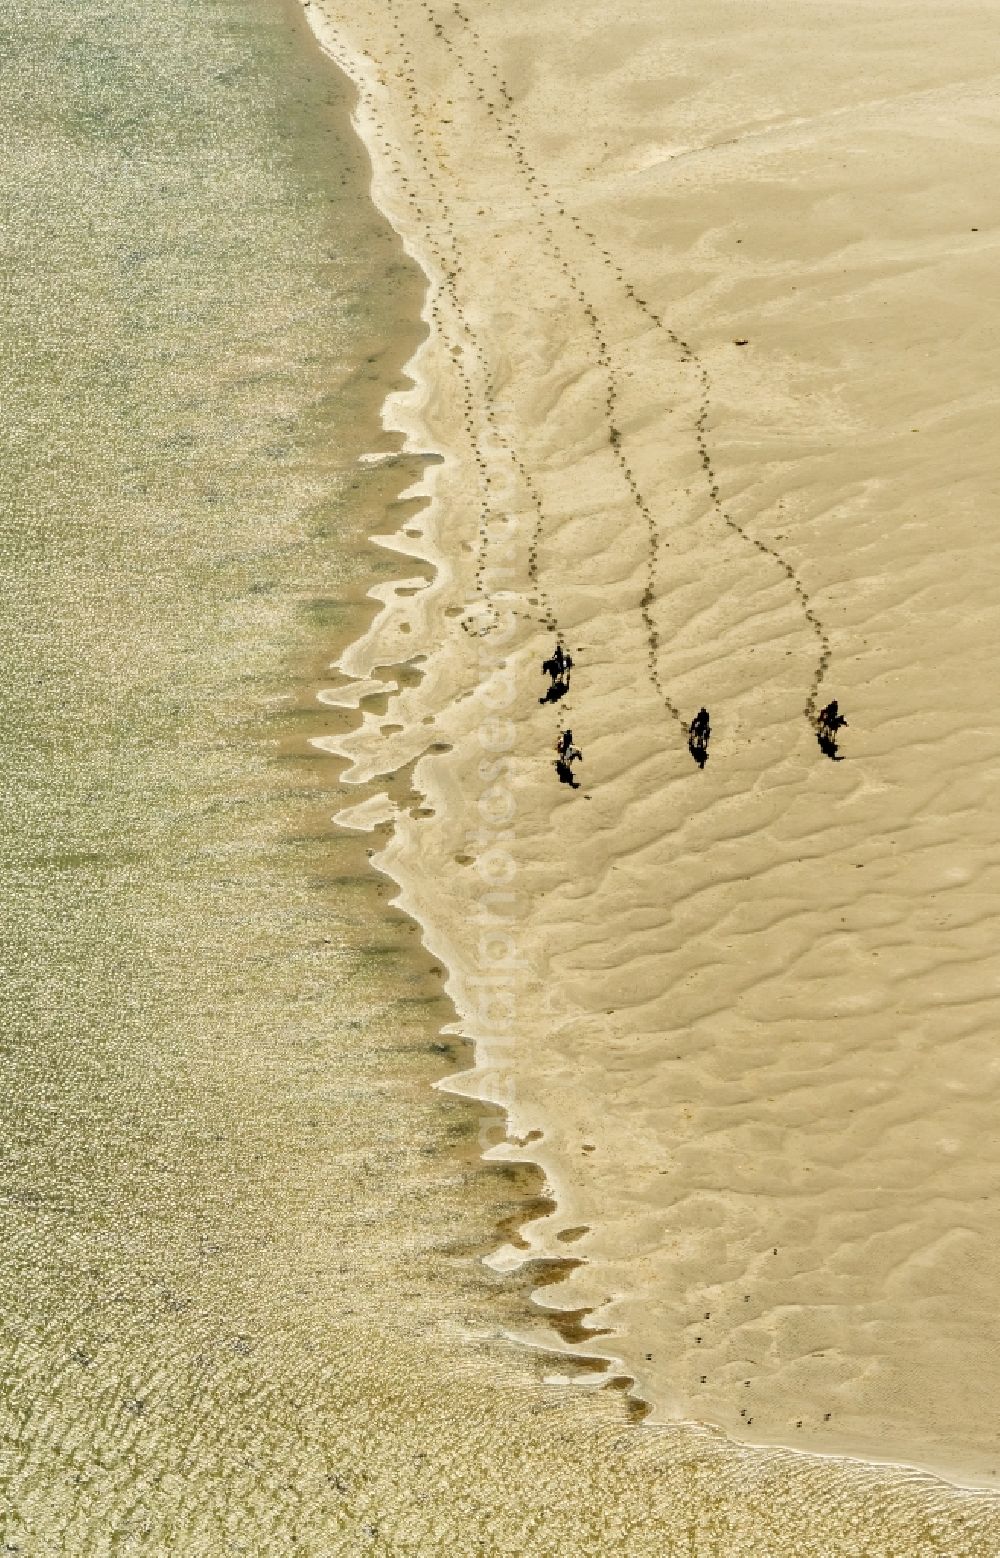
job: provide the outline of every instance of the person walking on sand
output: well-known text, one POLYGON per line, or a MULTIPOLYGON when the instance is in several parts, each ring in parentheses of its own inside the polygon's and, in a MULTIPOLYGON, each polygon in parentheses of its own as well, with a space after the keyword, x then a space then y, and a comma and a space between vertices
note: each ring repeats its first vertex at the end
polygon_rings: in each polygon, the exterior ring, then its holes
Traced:
POLYGON ((688 729, 689 736, 688 747, 691 754, 700 769, 703 769, 708 759, 708 747, 711 731, 709 714, 706 708, 702 707, 691 722, 688 729))
POLYGON ((833 761, 843 761, 842 755, 838 749, 838 731, 848 723, 845 717, 840 714, 838 700, 834 699, 821 710, 816 719, 815 729, 820 750, 833 761))
POLYGON ((575 777, 571 764, 582 760, 582 752, 573 745, 572 730, 567 729, 558 736, 555 746, 557 757, 554 765, 560 782, 566 784, 575 789, 581 788, 575 777))
POLYGON ((573 663, 572 658, 557 640, 553 655, 542 662, 542 672, 550 677, 550 685, 539 700, 541 704, 558 702, 569 691, 570 677, 573 663))

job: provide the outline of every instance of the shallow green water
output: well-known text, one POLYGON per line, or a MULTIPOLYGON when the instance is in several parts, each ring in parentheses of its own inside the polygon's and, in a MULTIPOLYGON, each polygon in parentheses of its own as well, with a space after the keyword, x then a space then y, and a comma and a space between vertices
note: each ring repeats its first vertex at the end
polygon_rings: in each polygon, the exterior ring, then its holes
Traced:
MULTIPOLYGON (((81 1279, 117 1258, 128 1197, 160 1196, 171 1206, 224 1052, 262 990, 307 1006, 336 971, 336 955, 301 944, 320 908, 272 880, 296 853, 284 835, 323 795, 302 795, 303 773, 270 762, 277 715, 296 692, 296 663, 323 650, 325 629, 348 619, 349 571, 362 568, 338 526, 350 509, 347 381, 374 325, 363 287, 377 233, 361 228, 346 143, 325 108, 330 82, 303 74, 301 40, 275 5, 61 4, 6 16, 0 89, 4 225, 0 583, 2 615, 4 1102, 15 1189, 43 1220, 80 1206, 107 1229, 81 1279), (352 188, 339 198, 338 157, 352 188)), ((41 1240, 54 1266, 80 1271, 79 1252, 41 1240)), ((156 1241, 147 1238, 131 1259, 156 1265, 156 1241)))
POLYGON ((281 1481, 261 1496, 260 1530, 276 1531, 315 1459, 259 1401, 289 1388, 281 1365, 298 1327, 335 1357, 331 1302, 357 1281, 357 1251, 332 1262, 321 1243, 357 1191, 360 1155, 420 1159, 423 1127, 456 1113, 426 1087, 443 1063, 426 1049, 441 1016, 425 959, 398 955, 413 933, 388 918, 353 846, 327 826, 338 795, 331 760, 308 756, 307 736, 329 726, 312 699, 312 677, 360 617, 359 587, 388 563, 359 540, 383 495, 353 464, 373 408, 415 336, 416 278, 363 198, 364 167, 345 123, 342 92, 292 13, 272 0, 57 3, 0 11, 2 414, 0 421, 0 720, 4 821, 0 852, 2 1200, 3 1485, 10 1540, 34 1551, 86 1552, 114 1539, 172 1544, 164 1520, 183 1505, 177 1550, 220 1551, 220 1521, 247 1493, 232 1477, 281 1481), (410 1090, 412 1137, 394 1147, 389 1116, 345 1140, 345 1111, 364 1119, 386 1074, 410 1090), (315 1327, 315 1267, 321 1266, 326 1325, 315 1327))

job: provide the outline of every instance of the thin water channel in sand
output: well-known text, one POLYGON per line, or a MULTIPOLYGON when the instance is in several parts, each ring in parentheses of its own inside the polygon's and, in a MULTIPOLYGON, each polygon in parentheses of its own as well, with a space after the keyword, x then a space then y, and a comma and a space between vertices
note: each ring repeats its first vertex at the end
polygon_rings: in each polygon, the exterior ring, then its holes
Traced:
POLYGON ((429 1085, 457 1060, 438 1034, 449 1014, 430 960, 365 863, 365 843, 329 825, 343 795, 335 764, 308 744, 338 717, 315 699, 329 659, 367 621, 366 588, 398 571, 390 555, 367 544, 416 462, 359 467, 357 454, 392 442, 378 432, 376 409, 418 339, 420 279, 366 199, 367 167, 348 127, 346 86, 322 63, 293 8, 263 0, 205 6, 190 0, 57 1, 42 11, 2 11, 3 371, 0 555, 4 817, 0 850, 3 1265, 0 1269, 0 1533, 12 1553, 660 1553, 682 1531, 684 1552, 764 1552, 829 1553, 830 1519, 873 1552, 985 1553, 991 1509, 938 1488, 732 1452, 714 1435, 636 1438, 618 1392, 543 1383, 544 1364, 501 1338, 525 1320, 525 1290, 491 1277, 475 1258, 538 1189, 531 1171, 483 1169, 476 1154, 479 1112, 429 1085), (874 1545, 866 1496, 876 1488, 883 1512, 874 1545))

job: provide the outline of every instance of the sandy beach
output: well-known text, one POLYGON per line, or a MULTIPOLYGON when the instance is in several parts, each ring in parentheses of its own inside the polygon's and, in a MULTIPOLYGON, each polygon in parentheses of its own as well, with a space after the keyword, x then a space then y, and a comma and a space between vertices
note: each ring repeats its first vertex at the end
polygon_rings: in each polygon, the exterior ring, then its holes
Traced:
POLYGON ((364 797, 340 819, 364 829, 441 964, 477 1065, 448 1086, 507 1108, 511 1139, 489 1155, 541 1164, 554 1207, 492 1257, 500 1270, 542 1258, 579 1262, 540 1298, 597 1334, 553 1346, 606 1356, 652 1424, 703 1424, 742 1444, 925 1468, 961 1486, 999 1479, 997 1014, 998 852, 991 801, 997 775, 1000 547, 994 532, 995 161, 1000 131, 988 6, 773 4, 751 18, 719 0, 688 10, 633 0, 614 20, 598 5, 312 1, 308 16, 324 46, 361 88, 356 121, 374 160, 374 196, 428 277, 428 337, 384 414, 412 451, 434 455, 385 544, 432 565, 377 590, 383 608, 324 695, 360 705, 358 729, 328 738, 364 797), (845 727, 819 721, 834 699, 845 727), (690 734, 704 708, 709 737, 690 734))
POLYGON ((917 26, 824 32, 825 86, 801 22, 701 11, 697 26, 511 10, 440 15, 408 3, 307 11, 341 70, 324 58, 297 0, 54 0, 3 12, 0 484, 0 1236, 0 1549, 32 1558, 291 1556, 298 1558, 997 1558, 1000 1508, 988 1481, 990 1173, 985 789, 992 736, 973 700, 988 677, 984 322, 988 220, 944 200, 994 142, 970 81, 977 11, 960 55, 937 18, 922 34, 934 80, 912 85, 917 26), (815 719, 832 697, 844 704, 843 763, 822 756, 815 719), (865 1461, 924 1461, 955 1479, 865 1461))

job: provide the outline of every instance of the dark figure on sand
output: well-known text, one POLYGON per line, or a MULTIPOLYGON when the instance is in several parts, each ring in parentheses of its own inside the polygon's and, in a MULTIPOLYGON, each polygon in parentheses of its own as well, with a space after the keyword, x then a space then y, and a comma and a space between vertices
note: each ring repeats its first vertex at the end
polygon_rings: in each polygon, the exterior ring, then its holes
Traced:
POLYGON ((554 767, 561 782, 573 788, 580 788, 579 783, 574 776, 571 764, 577 761, 582 761, 582 752, 573 746, 572 731, 568 729, 560 733, 555 745, 557 756, 554 767))
POLYGON ((689 735, 688 748, 699 768, 703 769, 708 759, 708 746, 711 730, 707 708, 702 707, 688 726, 689 735))
POLYGON ((571 656, 563 650, 562 646, 558 641, 551 657, 542 662, 542 671, 550 677, 550 685, 539 703, 556 703, 569 692, 570 676, 573 662, 571 656))
POLYGON ((838 749, 837 732, 847 724, 847 719, 840 714, 837 700, 833 700, 818 713, 815 726, 818 743, 822 752, 832 760, 839 761, 843 758, 838 749))

